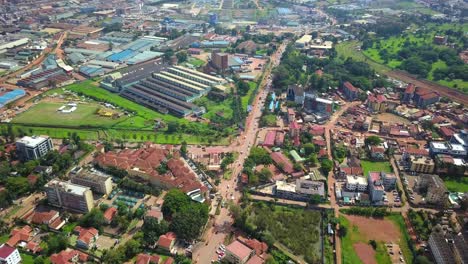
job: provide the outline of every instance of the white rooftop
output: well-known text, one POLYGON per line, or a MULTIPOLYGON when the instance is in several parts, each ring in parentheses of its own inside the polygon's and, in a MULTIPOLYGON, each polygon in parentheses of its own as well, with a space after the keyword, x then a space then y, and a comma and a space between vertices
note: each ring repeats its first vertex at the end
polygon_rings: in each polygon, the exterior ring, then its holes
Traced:
POLYGON ((28 147, 35 147, 48 139, 49 138, 36 136, 31 137, 27 136, 24 136, 24 137, 18 140, 17 143, 21 143, 24 144, 28 147))
POLYGON ((332 104, 333 102, 333 101, 321 98, 316 97, 318 98, 314 99, 318 102, 319 102, 327 104, 332 104))
POLYGON ((463 145, 459 144, 451 144, 452 150, 461 151, 465 151, 465 147, 464 149, 463 145))
POLYGON ((447 144, 446 146, 445 142, 430 142, 430 144, 433 148, 438 149, 448 149, 447 144))
POLYGON ((83 195, 84 192, 90 189, 91 188, 75 184, 68 182, 61 181, 57 180, 52 180, 48 183, 47 183, 45 187, 49 187, 58 186, 68 192, 72 193, 76 195, 83 195))
POLYGON ((369 184, 367 182, 367 179, 364 177, 354 176, 348 175, 347 178, 347 182, 350 184, 354 184, 365 185, 369 184))
POLYGON ((459 166, 464 166, 465 164, 464 160, 459 158, 453 158, 454 165, 459 166))

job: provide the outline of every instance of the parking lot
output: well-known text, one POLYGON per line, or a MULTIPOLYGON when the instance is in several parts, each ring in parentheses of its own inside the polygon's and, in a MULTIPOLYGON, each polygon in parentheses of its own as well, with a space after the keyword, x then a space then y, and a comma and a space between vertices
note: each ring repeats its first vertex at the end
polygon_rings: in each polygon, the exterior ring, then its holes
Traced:
POLYGON ((212 262, 219 261, 220 261, 225 257, 225 253, 226 249, 225 245, 221 244, 217 247, 216 254, 217 258, 212 260, 212 262))
POLYGON ((387 249, 387 251, 391 259, 392 263, 405 263, 401 250, 398 244, 392 243, 386 243, 385 245, 387 249))

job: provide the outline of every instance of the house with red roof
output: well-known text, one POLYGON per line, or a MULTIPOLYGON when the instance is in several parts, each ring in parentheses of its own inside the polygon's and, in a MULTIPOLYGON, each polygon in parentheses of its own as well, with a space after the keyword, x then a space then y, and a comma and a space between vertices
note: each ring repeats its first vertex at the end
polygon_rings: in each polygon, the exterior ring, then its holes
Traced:
POLYGON ((268 250, 268 245, 264 242, 262 242, 256 239, 249 239, 242 237, 240 237, 236 238, 247 246, 255 251, 255 254, 263 258, 265 258, 266 255, 268 250))
POLYGON ((61 218, 59 212, 54 210, 49 210, 51 211, 33 211, 30 216, 25 217, 29 219, 32 224, 40 225, 44 224, 49 226, 48 227, 54 230, 59 230, 65 225, 66 221, 61 218))
POLYGON ((136 259, 135 264, 159 264, 160 260, 161 260, 159 256, 157 255, 150 255, 141 253, 137 255, 136 259))
POLYGON ((17 228, 12 230, 10 233, 10 237, 6 244, 11 247, 16 247, 18 244, 23 243, 27 244, 26 243, 32 240, 35 234, 34 234, 33 230, 30 226, 26 225, 21 228, 17 228))
POLYGON ((267 147, 271 147, 275 146, 276 132, 271 130, 266 133, 265 138, 262 144, 262 145, 267 147))
POLYGON ((25 248, 25 250, 34 254, 35 254, 42 251, 43 250, 40 246, 40 244, 33 241, 29 241, 31 242, 28 242, 25 248))
POLYGON ((68 248, 58 253, 50 255, 50 260, 52 264, 62 264, 81 263, 86 263, 89 257, 88 255, 78 250, 68 248))
POLYGON ((455 133, 456 133, 452 127, 446 126, 441 126, 439 129, 440 134, 445 138, 443 139, 450 140, 452 138, 455 133))
POLYGON ((103 215, 105 220, 107 224, 110 224, 117 213, 117 208, 113 207, 109 207, 104 213, 104 215, 103 215))
POLYGON ((374 159, 381 160, 385 159, 385 151, 384 147, 378 146, 370 146, 369 144, 369 150, 371 158, 374 159))
POLYGON ((284 140, 285 136, 284 132, 278 131, 277 130, 275 137, 275 145, 278 146, 282 146, 284 144, 284 140))
POLYGON ((416 88, 414 84, 410 83, 409 83, 406 88, 402 98, 402 102, 406 103, 410 103, 413 98, 414 94, 416 88))
POLYGON ((279 167, 283 171, 288 174, 290 174, 294 172, 293 165, 289 159, 283 154, 280 152, 272 152, 270 155, 277 167, 279 167))
POLYGON ((314 125, 316 124, 312 125, 309 131, 309 133, 313 136, 323 136, 325 133, 325 127, 318 125, 314 125))
POLYGON ((176 234, 172 232, 169 232, 165 234, 160 236, 157 242, 157 247, 170 253, 174 250, 173 249, 176 239, 176 234))
POLYGON ((413 100, 414 104, 419 108, 426 108, 426 107, 439 101, 440 97, 438 93, 431 90, 419 87, 417 87, 414 95, 413 100))
POLYGON ((76 226, 74 229, 74 233, 78 235, 78 237, 76 242, 76 246, 82 248, 89 249, 93 247, 99 236, 99 234, 98 230, 92 227, 90 228, 84 228, 80 226, 76 226))
POLYGON ((0 263, 13 264, 18 264, 22 262, 22 260, 18 250, 14 247, 9 246, 4 244, 0 246, 0 263))
POLYGON ((259 256, 257 255, 255 255, 251 257, 246 263, 247 264, 261 264, 265 263, 265 260, 259 256))

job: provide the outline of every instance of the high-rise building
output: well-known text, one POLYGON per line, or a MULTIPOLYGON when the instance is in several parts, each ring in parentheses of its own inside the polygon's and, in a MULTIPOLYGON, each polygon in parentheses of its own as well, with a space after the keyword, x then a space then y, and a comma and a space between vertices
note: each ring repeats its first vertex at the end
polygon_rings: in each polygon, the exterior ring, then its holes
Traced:
POLYGON ((216 52, 218 51, 213 51, 211 57, 212 63, 215 68, 219 70, 226 70, 228 67, 228 54, 224 53, 216 52))
POLYGON ((112 179, 110 176, 96 172, 85 171, 87 172, 82 172, 75 174, 71 176, 71 181, 72 183, 88 187, 90 187, 93 192, 109 195, 112 190, 112 179))
POLYGON ((43 137, 34 136, 32 137, 26 136, 16 141, 16 149, 18 156, 21 160, 32 160, 40 158, 45 155, 53 148, 53 144, 49 136, 43 137))
POLYGON ((83 212, 89 212, 94 206, 93 201, 93 197, 92 192, 90 188, 75 184, 67 182, 56 180, 52 180, 45 185, 45 189, 47 196, 48 201, 50 205, 67 209, 74 211, 83 212))

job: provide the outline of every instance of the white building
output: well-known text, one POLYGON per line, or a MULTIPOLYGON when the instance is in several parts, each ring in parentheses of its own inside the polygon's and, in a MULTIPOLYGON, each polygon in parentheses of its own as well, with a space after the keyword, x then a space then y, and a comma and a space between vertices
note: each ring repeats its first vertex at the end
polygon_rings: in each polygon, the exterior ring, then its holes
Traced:
POLYGON ((18 250, 16 248, 8 246, 9 245, 4 244, 0 246, 0 263, 11 264, 16 264, 21 263, 22 260, 18 250))
POLYGON ((47 154, 53 147, 52 141, 49 136, 44 137, 32 136, 33 137, 26 136, 16 141, 16 150, 18 155, 20 159, 25 160, 32 160, 40 158, 47 154))
POLYGON ((357 176, 348 175, 346 178, 346 186, 347 190, 352 191, 358 191, 362 192, 367 191, 368 183, 366 178, 357 176))

